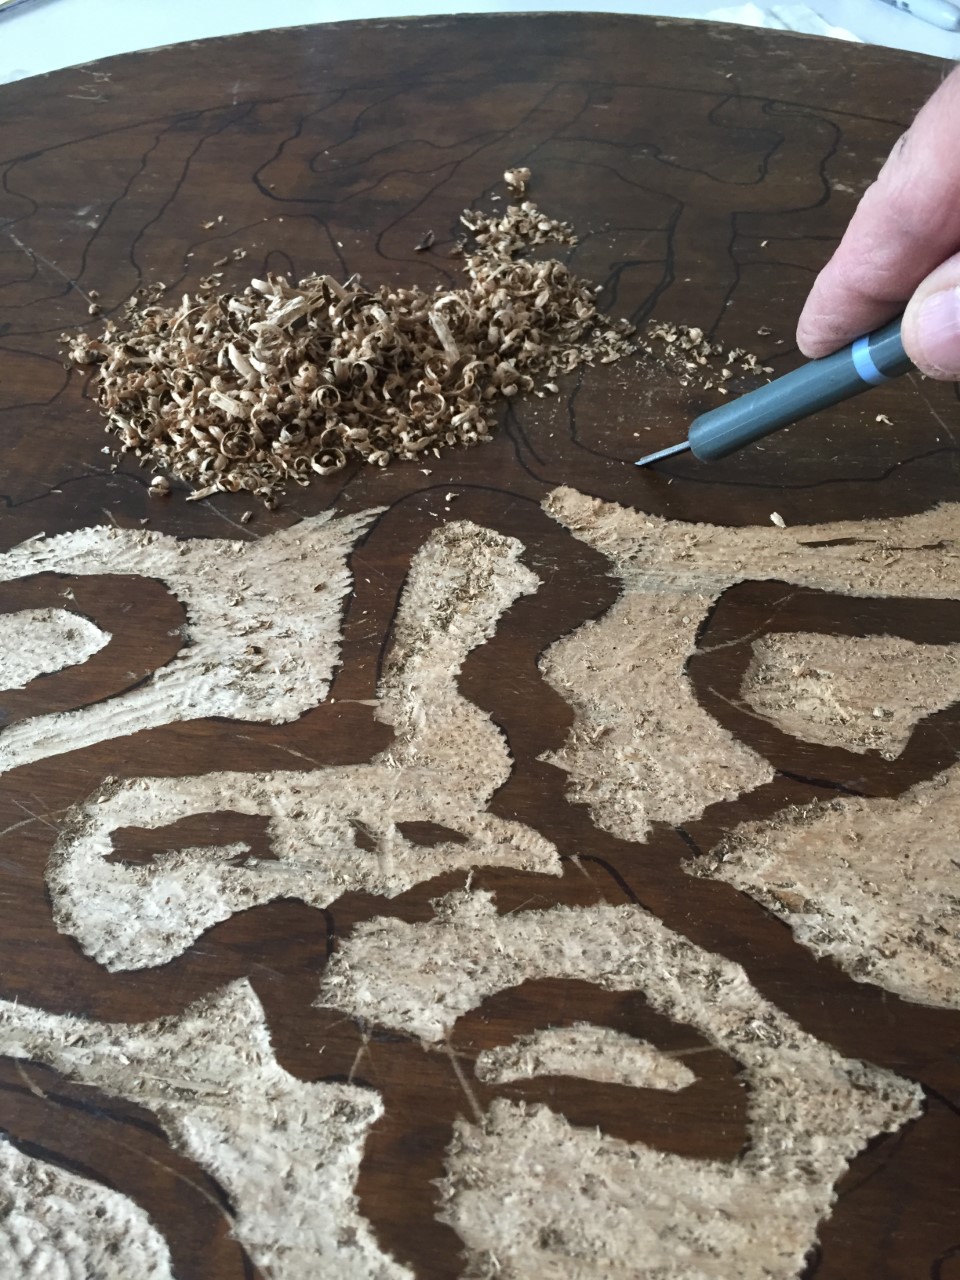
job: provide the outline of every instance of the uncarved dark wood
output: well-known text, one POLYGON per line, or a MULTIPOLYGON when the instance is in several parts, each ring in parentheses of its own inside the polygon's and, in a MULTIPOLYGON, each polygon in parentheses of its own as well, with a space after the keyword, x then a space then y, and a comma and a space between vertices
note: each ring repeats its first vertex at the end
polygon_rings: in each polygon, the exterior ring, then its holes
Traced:
MULTIPOLYGON (((322 509, 388 508, 352 559, 356 585, 346 613, 344 659, 330 700, 287 727, 202 722, 164 727, 17 770, 0 781, 0 992, 60 1012, 137 1021, 175 1012, 234 977, 248 976, 264 1004, 280 1063, 305 1079, 353 1078, 382 1092, 387 1112, 370 1136, 358 1184, 359 1201, 382 1243, 425 1279, 460 1274, 459 1239, 433 1217, 444 1150, 464 1099, 449 1055, 311 1006, 326 959, 357 922, 379 913, 427 921, 432 898, 465 882, 459 873, 436 878, 393 899, 350 893, 322 912, 288 900, 253 909, 209 931, 184 956, 161 969, 110 975, 54 929, 42 877, 60 816, 107 776, 289 767, 291 748, 325 765, 368 760, 391 736, 359 700, 372 698, 405 571, 424 537, 446 519, 473 519, 520 537, 544 587, 509 610, 493 639, 467 659, 460 688, 505 728, 517 764, 491 808, 541 830, 567 859, 560 879, 481 869, 473 883, 496 890, 499 910, 638 901, 697 943, 743 964, 757 988, 826 1042, 922 1082, 929 1098, 924 1118, 873 1145, 852 1166, 806 1275, 831 1280, 960 1276, 957 1151, 960 1098, 960 1018, 859 985, 797 945, 788 930, 742 893, 683 873, 682 862, 743 819, 832 794, 894 795, 940 769, 960 750, 960 713, 953 707, 922 724, 895 763, 797 742, 730 707, 753 637, 778 597, 778 585, 746 583, 724 594, 689 668, 703 706, 776 766, 775 781, 677 831, 659 826, 642 847, 604 834, 564 794, 564 775, 538 758, 562 742, 572 713, 539 676, 536 657, 555 639, 610 607, 618 592, 607 563, 541 513, 540 500, 558 482, 671 517, 749 525, 778 510, 791 523, 912 513, 958 495, 957 391, 910 377, 710 468, 686 458, 641 474, 632 459, 678 438, 706 400, 630 360, 566 379, 559 399, 512 404, 492 445, 417 465, 343 472, 240 524, 244 499, 150 501, 146 476, 127 459, 113 470, 86 377, 64 369, 56 336, 89 322, 83 290, 97 289, 108 316, 144 281, 189 290, 228 248, 249 250, 226 274, 236 286, 263 271, 361 273, 369 282, 456 282, 458 266, 448 255, 462 207, 488 199, 508 165, 530 164, 538 202, 582 233, 570 262, 604 286, 600 301, 612 314, 686 321, 762 355, 779 373, 797 361, 792 327, 806 291, 889 149, 944 73, 940 64, 910 55, 738 28, 612 17, 552 14, 365 23, 262 33, 132 55, 2 88, 0 104, 0 546, 105 521, 196 537, 255 538, 322 509), (431 253, 413 251, 428 228, 437 238, 431 253)), ((10 1060, 0 1060, 0 1127, 25 1149, 122 1188, 147 1209, 171 1243, 179 1280, 239 1280, 257 1273, 225 1229, 221 1189, 169 1146, 150 1115, 30 1066, 42 1101, 10 1060)), ((41 578, 0 588, 0 610, 71 603, 117 637, 87 665, 0 696, 1 723, 106 697, 172 658, 183 610, 159 584, 41 578)), ((573 1121, 689 1154, 732 1160, 744 1143, 744 1097, 734 1064, 719 1052, 699 1057, 700 1083, 675 1098, 559 1080, 476 1090, 483 1104, 496 1094, 550 1102, 573 1121)), ((654 1013, 640 998, 545 981, 499 995, 459 1022, 452 1048, 463 1059, 540 1026, 590 1018, 671 1047, 697 1047, 699 1037, 654 1013)), ((957 641, 960 605, 853 599, 794 589, 777 622, 837 634, 889 632, 918 640, 957 641)), ((216 829, 195 820, 172 833, 201 844, 225 834, 265 853, 263 827, 232 815, 216 829)), ((117 843, 143 860, 170 846, 171 830, 117 843)))

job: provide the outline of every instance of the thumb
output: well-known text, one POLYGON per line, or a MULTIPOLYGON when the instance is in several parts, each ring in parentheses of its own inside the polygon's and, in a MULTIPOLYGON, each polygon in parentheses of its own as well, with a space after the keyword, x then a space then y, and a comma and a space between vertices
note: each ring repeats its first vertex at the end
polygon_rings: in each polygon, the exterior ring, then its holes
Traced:
POLYGON ((921 372, 939 380, 960 380, 960 252, 940 265, 918 286, 905 310, 902 325, 903 344, 907 354, 921 372))

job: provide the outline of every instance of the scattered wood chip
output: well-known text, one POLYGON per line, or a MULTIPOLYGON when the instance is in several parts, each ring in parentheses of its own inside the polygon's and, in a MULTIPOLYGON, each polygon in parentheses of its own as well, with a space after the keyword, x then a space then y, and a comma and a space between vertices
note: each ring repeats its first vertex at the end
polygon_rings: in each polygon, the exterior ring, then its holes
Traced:
POLYGON ((170 483, 166 476, 158 475, 151 480, 148 491, 151 497, 164 497, 169 495, 171 487, 170 483))
MULTIPOLYGON (((213 271, 174 305, 163 302, 164 284, 136 290, 118 320, 107 320, 101 336, 63 334, 73 362, 97 366, 97 399, 122 452, 132 452, 146 467, 168 471, 194 488, 190 501, 227 491, 255 494, 271 509, 287 484, 306 485, 357 460, 383 467, 394 461, 440 457, 442 448, 486 443, 496 422, 497 401, 528 393, 558 395, 557 376, 585 365, 610 363, 639 349, 634 329, 627 321, 613 322, 596 307, 597 288, 556 259, 531 260, 528 251, 545 243, 576 244, 573 229, 526 200, 490 214, 468 209, 461 218, 472 239, 457 242, 466 280, 461 288, 368 287, 356 276, 342 282, 329 275, 311 275, 295 283, 272 273, 235 293, 220 291, 221 272, 213 271)), ((727 394, 725 379, 773 371, 740 347, 726 349, 696 326, 650 322, 639 345, 644 354, 677 375, 679 383, 727 394)), ((522 194, 531 173, 522 167, 504 173, 509 186, 522 194)), ((169 480, 159 475, 149 488, 154 496, 170 493, 169 480)), ((416 248, 426 250, 435 242, 431 230, 416 248)), ((246 255, 236 248, 216 266, 246 255)))
POLYGON ((328 275, 311 275, 296 283, 272 273, 235 293, 219 291, 219 274, 214 272, 172 306, 162 300, 163 285, 136 292, 118 321, 108 320, 101 336, 64 335, 75 363, 98 365, 96 397, 120 448, 153 469, 164 469, 195 488, 192 501, 221 491, 257 494, 271 507, 287 484, 306 485, 358 459, 376 466, 439 455, 444 447, 485 443, 496 422, 497 401, 535 390, 535 381, 635 352, 634 329, 627 321, 613 322, 597 309, 595 287, 554 257, 534 260, 524 255, 541 244, 576 244, 573 229, 525 200, 492 215, 469 209, 461 216, 473 242, 463 250, 464 285, 459 288, 368 287, 355 276, 343 282, 328 275))
POLYGON ((786 527, 786 522, 779 512, 774 511, 770 513, 770 520, 772 524, 781 529, 786 527))
POLYGON ((433 230, 428 230, 424 235, 418 244, 414 246, 414 252, 422 252, 430 249, 433 245, 435 241, 435 234, 433 230))
POLYGON ((503 177, 506 184, 511 191, 519 195, 524 194, 531 177, 531 170, 527 167, 517 167, 505 170, 503 177))
POLYGON ((892 426, 892 420, 885 414, 876 414, 875 422, 892 426))
POLYGON ((739 347, 725 348, 721 342, 709 340, 700 327, 651 321, 644 332, 641 349, 665 370, 676 375, 681 386, 695 386, 702 390, 716 389, 720 394, 727 395, 727 388, 719 384, 732 378, 737 374, 755 375, 772 372, 772 367, 760 366, 756 356, 739 347))
POLYGON ((220 490, 217 484, 212 484, 200 488, 187 495, 186 501, 198 501, 206 498, 212 496, 220 490))

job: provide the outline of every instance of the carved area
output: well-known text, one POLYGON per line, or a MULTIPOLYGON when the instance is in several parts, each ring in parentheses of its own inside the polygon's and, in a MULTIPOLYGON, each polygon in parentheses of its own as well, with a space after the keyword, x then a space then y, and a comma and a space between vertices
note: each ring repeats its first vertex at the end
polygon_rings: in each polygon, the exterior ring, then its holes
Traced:
POLYGON ((407 1274, 382 1255, 355 1207, 352 1185, 366 1129, 380 1109, 374 1094, 344 1085, 305 1085, 280 1069, 273 1056, 261 1009, 246 984, 236 984, 175 1019, 139 1026, 86 1023, 7 1003, 0 1008, 0 1049, 8 1055, 34 1059, 118 1096, 141 1103, 155 1113, 174 1144, 214 1176, 235 1204, 234 1231, 254 1260, 279 1280, 303 1279, 326 1259, 336 1259, 344 1274, 382 1279, 407 1274))
POLYGON ((766 635, 757 644, 741 689, 744 701, 783 731, 804 739, 857 752, 877 751, 887 760, 901 754, 919 720, 960 700, 960 646, 922 646, 894 637, 829 637, 802 633, 766 635))
MULTIPOLYGON (((78 938, 86 951, 109 968, 137 968, 164 963, 187 948, 203 930, 239 910, 282 896, 293 896, 319 907, 357 889, 390 897, 446 871, 483 865, 508 865, 550 873, 559 870, 554 849, 535 830, 496 818, 485 809, 495 789, 509 777, 510 755, 502 736, 487 715, 459 696, 454 679, 466 655, 495 628, 499 615, 520 595, 536 590, 537 579, 518 562, 519 543, 460 521, 434 534, 415 557, 396 619, 393 645, 381 680, 378 716, 396 730, 392 745, 368 765, 282 773, 220 773, 184 778, 133 778, 105 789, 67 817, 66 834, 56 850, 48 879, 59 928, 78 938), (116 828, 158 827, 220 809, 268 819, 269 859, 251 858, 246 842, 171 849, 145 863, 120 862, 112 855, 111 834, 116 828), (455 836, 429 846, 405 836, 400 823, 428 823, 455 836)), ((263 700, 259 716, 270 719, 270 699, 263 700)))
POLYGON ((21 689, 37 678, 84 662, 108 643, 111 637, 86 619, 74 616, 62 609, 28 610, 0 616, 0 684, 7 690, 21 689))
POLYGON ((25 1153, 5 1139, 0 1139, 0 1180, 5 1200, 0 1228, 0 1269, 8 1277, 30 1275, 99 1276, 106 1280, 121 1280, 135 1273, 147 1280, 174 1280, 168 1246, 139 1208, 123 1196, 25 1153))
POLYGON ((498 915, 489 895, 464 893, 439 901, 435 920, 422 926, 379 920, 357 930, 325 973, 320 1000, 368 1020, 439 1042, 452 1031, 457 1019, 494 992, 531 978, 562 975, 617 989, 641 988, 654 1008, 694 1027, 741 1062, 749 1093, 748 1140, 741 1159, 732 1163, 696 1162, 574 1128, 549 1109, 501 1101, 458 1125, 450 1148, 443 1215, 466 1241, 476 1270, 494 1255, 516 1275, 577 1264, 582 1274, 600 1276, 625 1267, 639 1249, 665 1275, 794 1276, 813 1240, 816 1223, 830 1205, 833 1179, 871 1134, 915 1115, 920 1095, 893 1075, 838 1059, 756 995, 739 970, 701 952, 634 907, 498 915))
MULTIPOLYGON (((842 48, 749 31, 548 14, 376 24, 239 37, 136 57, 4 89, 4 142, 0 143, 0 526, 19 575, 0 586, 0 610, 69 609, 113 639, 86 660, 0 696, 0 995, 18 1019, 0 1063, 0 1122, 25 1156, 128 1198, 167 1242, 178 1280, 337 1275, 563 1274, 652 1259, 685 1279, 690 1249, 719 1251, 722 1274, 870 1280, 883 1273, 948 1279, 957 1260, 955 1222, 959 1033, 954 1009, 897 986, 897 963, 917 977, 921 948, 903 933, 951 923, 938 861, 935 896, 913 901, 894 942, 852 924, 866 875, 897 902, 907 865, 895 885, 848 858, 823 912, 823 877, 837 868, 814 859, 787 870, 807 898, 788 913, 781 867, 762 866, 746 844, 728 877, 690 876, 735 829, 790 862, 796 806, 822 824, 823 852, 884 819, 905 837, 939 811, 960 733, 942 680, 901 739, 827 746, 740 696, 752 646, 774 631, 955 645, 951 530, 904 539, 896 521, 956 500, 952 389, 904 379, 757 448, 703 468, 689 458, 641 475, 638 454, 679 438, 717 396, 637 361, 561 379, 557 398, 512 404, 490 446, 330 479, 247 517, 247 503, 149 500, 129 457, 114 472, 82 376, 63 369, 56 336, 87 323, 89 290, 112 317, 140 284, 162 279, 176 298, 234 249, 224 287, 283 270, 430 286, 459 274, 447 257, 465 205, 497 206, 495 185, 508 165, 528 163, 538 183, 531 194, 582 232, 573 268, 601 285, 600 305, 642 323, 649 315, 699 324, 780 371, 792 366, 790 317, 878 165, 942 70, 883 50, 842 48), (394 941, 402 923, 427 959, 447 894, 493 895, 496 916, 461 944, 462 987, 502 963, 512 985, 481 998, 439 1041, 316 1000, 329 974, 378 933, 394 941), (442 682, 395 650, 417 619, 397 613, 410 565, 438 531, 465 520, 489 532, 493 579, 523 581, 460 665, 427 629, 442 682), (720 528, 724 574, 693 584, 660 580, 641 609, 631 556, 567 533, 539 505, 558 486, 572 487, 692 534, 694 521, 720 528), (57 931, 43 876, 54 852, 98 832, 96 855, 70 889, 81 916, 85 884, 125 886, 100 915, 124 932, 123 955, 151 966, 121 972, 57 931), (756 1116, 819 1096, 824 1157, 798 1173, 796 1192, 754 1213, 748 1162, 756 1116), (799 1029, 797 1058, 762 1032, 741 1051, 685 1012, 704 974, 739 974, 745 1008, 799 1029), (479 756, 445 745, 409 793, 362 788, 418 767, 409 753, 430 738, 393 714, 389 675, 402 669, 411 705, 449 710, 451 741, 488 744, 479 756), (654 692, 666 730, 620 773, 640 681, 654 692), (739 1243, 702 1215, 726 1186, 745 1227, 739 1243), (45 558, 101 528, 98 555, 82 569, 45 558), (538 974, 525 980, 495 941, 534 939, 538 974), (639 1169, 670 1170, 663 1205, 633 1196, 639 1169), (887 593, 908 598, 896 625, 876 621, 887 593), (156 552, 187 557, 177 582, 159 573, 156 552), (306 786, 316 813, 299 817, 285 786, 306 786), (652 972, 651 930, 678 942, 652 972), (797 546, 826 528, 845 548, 797 546), (333 544, 339 578, 312 578, 333 544), (243 642, 270 654, 236 650, 234 623, 254 627, 243 642), (923 1086, 925 1114, 900 1124, 923 1086), (597 1079, 619 1046, 618 1079, 597 1079), (575 963, 603 935, 606 956, 575 963)), ((407 972, 391 952, 372 977, 401 993, 407 972)), ((682 578, 704 549, 669 546, 682 578)), ((943 860, 943 841, 921 841, 916 854, 943 860)))
POLYGON ((322 515, 294 529, 254 543, 179 541, 161 534, 102 526, 20 545, 0 557, 0 581, 8 582, 37 574, 124 574, 162 580, 185 606, 187 647, 178 658, 114 697, 83 709, 26 719, 0 734, 0 773, 54 755, 158 725, 218 715, 282 723, 295 717, 325 697, 339 652, 340 602, 351 586, 345 558, 375 512, 360 517, 333 520, 322 515))
POLYGON ((921 783, 895 799, 840 799, 789 810, 766 822, 742 825, 713 852, 691 865, 697 874, 714 876, 754 896, 792 928, 797 938, 819 955, 829 955, 857 980, 875 983, 905 999, 952 1008, 960 1008, 960 903, 957 896, 956 833, 960 809, 960 772, 956 766, 928 782, 921 783))
MULTIPOLYGON (((949 506, 898 521, 844 522, 782 530, 771 526, 738 529, 678 523, 593 499, 570 489, 559 489, 548 497, 545 508, 576 536, 611 558, 624 584, 624 593, 612 611, 559 642, 543 659, 544 676, 577 710, 576 724, 562 750, 550 758, 570 775, 572 798, 589 804, 594 821, 624 839, 643 840, 654 822, 685 823, 697 818, 712 804, 757 788, 773 777, 773 767, 724 728, 699 703, 685 665, 694 652, 696 637, 723 592, 737 582, 773 579, 790 587, 815 588, 847 595, 956 600, 960 590, 946 566, 960 550, 960 507, 949 506)), ((940 708, 953 700, 949 688, 931 675, 940 708)))

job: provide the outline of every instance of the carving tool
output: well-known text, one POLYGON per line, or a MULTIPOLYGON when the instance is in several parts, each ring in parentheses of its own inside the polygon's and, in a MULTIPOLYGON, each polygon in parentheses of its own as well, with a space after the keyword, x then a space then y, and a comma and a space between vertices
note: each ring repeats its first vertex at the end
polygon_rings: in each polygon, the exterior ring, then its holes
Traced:
POLYGON ((689 429, 687 440, 641 458, 635 465, 646 466, 689 449, 701 461, 715 461, 782 428, 866 390, 900 376, 914 367, 906 355, 902 344, 900 316, 883 327, 858 339, 851 345, 826 357, 811 361, 758 389, 697 417, 689 429))

